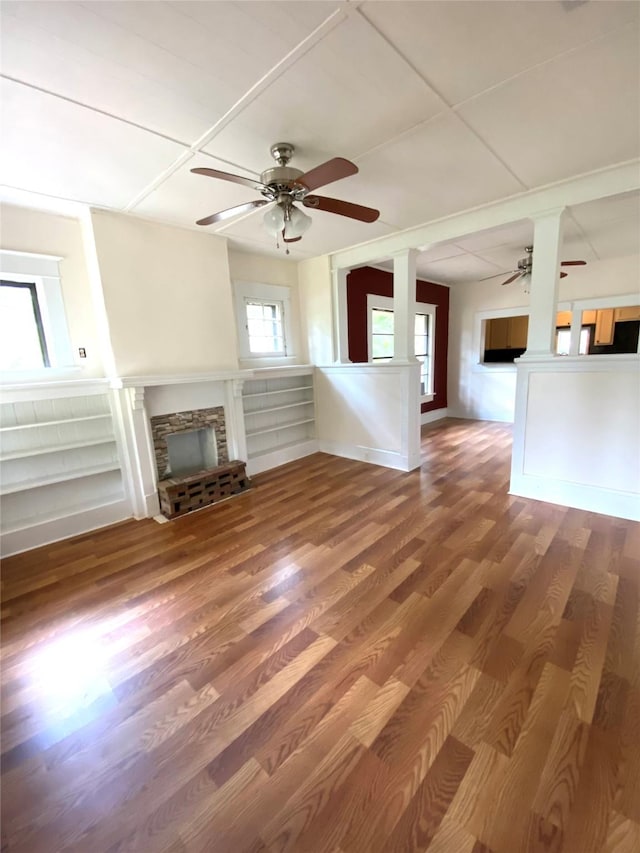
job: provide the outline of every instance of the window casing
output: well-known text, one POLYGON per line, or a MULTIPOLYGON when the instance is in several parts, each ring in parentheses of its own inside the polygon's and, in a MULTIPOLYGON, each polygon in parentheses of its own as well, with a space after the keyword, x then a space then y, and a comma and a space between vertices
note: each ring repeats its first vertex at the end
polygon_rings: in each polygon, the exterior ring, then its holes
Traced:
POLYGON ((291 320, 291 289, 286 286, 275 285, 253 282, 234 282, 234 296, 240 359, 248 365, 267 366, 295 363, 295 345, 291 320))

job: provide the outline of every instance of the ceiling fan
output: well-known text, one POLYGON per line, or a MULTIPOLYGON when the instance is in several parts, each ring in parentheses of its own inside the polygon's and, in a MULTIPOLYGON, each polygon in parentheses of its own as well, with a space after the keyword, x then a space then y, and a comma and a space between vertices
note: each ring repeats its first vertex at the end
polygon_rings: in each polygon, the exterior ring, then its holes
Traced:
MULTIPOLYGON (((510 273, 514 273, 508 279, 502 282, 502 286, 507 285, 531 275, 533 263, 533 245, 525 247, 526 256, 518 260, 517 265, 517 269, 504 272, 485 277, 479 280, 482 281, 510 273)), ((583 260, 573 260, 571 261, 561 261, 560 266, 571 266, 586 265, 587 262, 583 260)), ((569 274, 561 270, 560 277, 563 278, 569 274)))
POLYGON ((210 168, 193 168, 191 172, 244 185, 259 191, 263 198, 238 205, 211 215, 197 221, 197 225, 204 226, 272 204, 265 214, 263 221, 268 232, 286 244, 299 241, 313 221, 295 203, 300 203, 304 207, 336 214, 364 222, 375 222, 380 214, 378 210, 337 199, 309 194, 317 188, 357 173, 357 166, 345 158, 337 157, 329 160, 305 173, 288 165, 295 149, 291 143, 280 142, 271 146, 270 152, 277 164, 261 173, 260 180, 245 177, 210 168))

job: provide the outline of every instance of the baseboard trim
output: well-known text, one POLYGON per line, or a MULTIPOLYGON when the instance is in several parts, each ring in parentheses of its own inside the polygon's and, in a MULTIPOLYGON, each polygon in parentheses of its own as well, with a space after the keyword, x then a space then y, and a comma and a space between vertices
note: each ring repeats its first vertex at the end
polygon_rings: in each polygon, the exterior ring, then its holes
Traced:
POLYGON ((396 452, 354 445, 349 445, 331 441, 319 441, 319 450, 337 456, 378 465, 402 471, 411 471, 420 466, 420 460, 410 460, 406 455, 396 452))
POLYGON ((317 439, 313 439, 292 445, 288 447, 275 450, 271 453, 267 453, 249 460, 246 467, 247 473, 251 476, 318 452, 320 448, 317 439))
POLYGON ((152 494, 145 495, 144 499, 146 508, 146 518, 154 518, 160 514, 160 506, 158 492, 155 490, 152 494))
POLYGON ((57 519, 31 525, 22 529, 2 534, 0 553, 4 557, 30 550, 104 527, 132 517, 131 508, 127 499, 122 499, 57 519))
POLYGON ((510 494, 601 514, 640 522, 640 494, 614 490, 556 480, 544 479, 529 475, 512 475, 510 494))
POLYGON ((420 417, 420 421, 421 425, 431 423, 447 417, 449 416, 449 411, 447 407, 439 409, 433 410, 427 412, 421 413, 420 417))

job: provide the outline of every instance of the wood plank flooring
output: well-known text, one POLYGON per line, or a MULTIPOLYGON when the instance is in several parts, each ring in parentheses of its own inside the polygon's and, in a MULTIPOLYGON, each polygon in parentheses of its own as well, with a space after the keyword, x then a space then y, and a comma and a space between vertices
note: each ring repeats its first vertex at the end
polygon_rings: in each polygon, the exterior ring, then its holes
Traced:
POLYGON ((254 478, 254 489, 238 498, 166 524, 130 522, 8 559, 3 564, 2 649, 2 853, 157 853, 376 853, 387 850, 444 853, 632 853, 640 852, 640 524, 508 496, 511 428, 500 424, 448 420, 423 431, 423 467, 408 474, 319 454, 254 478))

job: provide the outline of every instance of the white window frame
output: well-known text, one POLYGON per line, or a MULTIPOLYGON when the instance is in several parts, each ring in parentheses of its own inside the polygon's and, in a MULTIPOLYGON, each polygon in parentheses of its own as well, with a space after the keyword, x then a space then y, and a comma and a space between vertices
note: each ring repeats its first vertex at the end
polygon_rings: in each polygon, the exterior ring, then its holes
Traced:
POLYGON ((0 279, 7 282, 34 283, 50 365, 30 370, 3 371, 3 380, 25 379, 25 375, 32 377, 51 378, 54 370, 58 379, 60 370, 71 370, 76 371, 81 369, 75 362, 67 322, 61 286, 59 267, 60 257, 3 250, 0 253, 0 279))
MULTIPOLYGON (((437 305, 428 303, 416 302, 416 314, 423 314, 429 317, 428 351, 427 355, 430 367, 428 375, 428 385, 425 393, 421 395, 420 402, 431 402, 435 399, 434 384, 434 365, 435 345, 436 315, 437 305)), ((368 293, 367 298, 367 351, 369 363, 374 363, 381 359, 372 360, 372 342, 373 338, 372 323, 372 313, 374 309, 394 311, 394 297, 386 297, 368 293)))
POLYGON ((291 288, 284 286, 272 285, 256 282, 234 282, 234 295, 239 347, 239 357, 243 362, 258 364, 265 366, 267 362, 278 364, 288 364, 294 361, 291 315, 291 288), (282 318, 284 353, 279 353, 268 352, 262 353, 251 352, 246 310, 247 301, 261 302, 265 304, 277 304, 281 306, 282 318))

